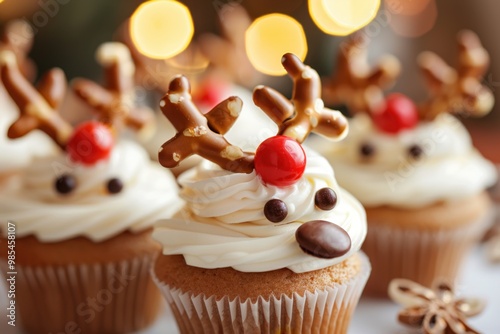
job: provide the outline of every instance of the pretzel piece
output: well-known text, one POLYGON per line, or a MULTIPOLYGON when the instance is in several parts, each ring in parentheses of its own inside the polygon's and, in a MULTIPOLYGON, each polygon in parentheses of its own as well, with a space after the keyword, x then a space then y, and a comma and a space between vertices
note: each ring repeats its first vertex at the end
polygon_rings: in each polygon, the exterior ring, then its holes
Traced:
POLYGON ((2 81, 7 91, 20 110, 20 116, 11 126, 8 131, 9 138, 18 138, 23 136, 35 129, 40 129, 48 135, 63 149, 73 130, 73 129, 58 113, 59 107, 64 97, 66 89, 66 79, 62 70, 56 68, 49 71, 39 83, 38 89, 32 86, 21 72, 18 66, 14 52, 5 50, 0 53, 0 68, 2 81))
POLYGON ((400 73, 401 67, 399 62, 395 57, 388 55, 383 56, 376 65, 371 67, 368 63, 367 58, 367 40, 356 34, 343 43, 337 58, 335 67, 336 71, 331 77, 323 79, 323 96, 326 103, 331 104, 346 104, 351 113, 364 112, 371 113, 375 111, 384 100, 384 95, 383 91, 393 85, 400 73))
POLYGON ((76 79, 73 84, 73 89, 77 95, 98 113, 100 121, 111 126, 125 125, 137 131, 140 131, 147 128, 153 122, 153 115, 151 111, 146 108, 140 108, 134 105, 134 78, 135 68, 128 49, 124 44, 118 43, 105 43, 96 51, 96 57, 99 63, 104 67, 105 75, 105 87, 86 79, 76 79))
POLYGON ((198 40, 199 46, 202 52, 209 60, 214 69, 222 71, 228 77, 229 81, 235 82, 246 87, 252 87, 258 82, 262 75, 252 66, 248 58, 245 48, 245 33, 252 21, 244 7, 236 3, 228 3, 221 8, 219 19, 219 23, 221 31, 221 36, 209 33, 202 34, 198 40))
POLYGON ((344 116, 339 112, 325 108, 321 95, 321 82, 317 72, 308 66, 304 65, 299 58, 292 54, 288 53, 283 56, 282 63, 294 83, 294 87, 291 102, 279 93, 267 87, 260 86, 255 89, 253 97, 255 104, 261 108, 270 118, 278 124, 279 128, 278 135, 286 135, 302 143, 312 131, 321 135, 334 139, 340 140, 347 134, 348 124, 344 116))
POLYGON ((219 133, 211 129, 219 129, 223 134, 228 130, 227 126, 235 121, 227 118, 235 118, 239 114, 242 104, 238 97, 229 98, 218 105, 205 116, 199 111, 192 101, 190 93, 190 86, 186 77, 179 76, 171 80, 167 94, 160 101, 160 107, 163 113, 177 130, 177 134, 171 139, 162 145, 159 151, 159 163, 165 167, 170 168, 178 166, 181 161, 191 155, 196 154, 219 165, 224 169, 234 172, 250 173, 253 169, 253 154, 244 152, 238 147, 232 145, 219 133), (209 119, 213 121, 220 120, 222 125, 217 125, 209 122, 209 119))
POLYGON ((491 111, 494 103, 492 91, 481 83, 483 77, 489 65, 489 55, 482 45, 477 35, 470 31, 463 31, 458 35, 459 59, 456 69, 451 67, 437 55, 431 52, 424 52, 419 55, 418 62, 430 91, 430 98, 421 105, 419 109, 421 119, 431 120, 443 113, 461 113, 472 116, 482 116, 491 111))
POLYGON ((27 55, 32 47, 34 36, 33 30, 29 24, 24 20, 14 20, 9 22, 8 22, 0 38, 0 51, 5 50, 10 50, 15 54, 16 60, 20 67, 22 74, 27 77, 30 81, 34 79, 36 72, 36 67, 32 60, 27 57, 27 55))

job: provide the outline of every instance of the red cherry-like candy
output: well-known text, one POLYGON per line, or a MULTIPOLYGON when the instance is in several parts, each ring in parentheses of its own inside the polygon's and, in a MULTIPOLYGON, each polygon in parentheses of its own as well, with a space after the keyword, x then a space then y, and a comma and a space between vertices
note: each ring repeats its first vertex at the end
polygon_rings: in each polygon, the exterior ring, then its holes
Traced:
POLYGON ((114 139, 110 128, 104 124, 96 121, 88 121, 78 126, 74 131, 67 144, 66 149, 72 161, 86 165, 91 165, 108 157, 114 144, 114 139))
POLYGON ((194 94, 193 99, 196 105, 198 105, 201 109, 206 110, 210 110, 222 101, 226 97, 225 94, 227 91, 227 87, 222 81, 218 81, 213 79, 208 79, 200 84, 197 88, 194 94))
POLYGON ((395 134, 405 129, 410 129, 415 127, 418 122, 418 111, 414 102, 403 94, 395 93, 388 96, 386 99, 384 107, 380 111, 373 113, 373 121, 378 128, 384 132, 391 134, 395 134))
POLYGON ((300 179, 304 172, 306 164, 306 156, 302 147, 298 142, 291 138, 286 136, 274 136, 263 141, 257 149, 255 156, 254 163, 256 172, 261 178, 264 183, 276 186, 288 186, 293 184, 300 179))

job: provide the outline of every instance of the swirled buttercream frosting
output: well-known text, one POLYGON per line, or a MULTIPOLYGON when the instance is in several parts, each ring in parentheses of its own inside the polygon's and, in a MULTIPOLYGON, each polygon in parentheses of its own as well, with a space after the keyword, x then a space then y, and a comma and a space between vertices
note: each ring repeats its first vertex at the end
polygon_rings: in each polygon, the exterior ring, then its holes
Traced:
POLYGON ((327 160, 311 150, 307 150, 307 162, 305 170, 300 180, 291 186, 281 187, 264 184, 255 171, 248 174, 229 172, 207 161, 181 175, 179 181, 182 187, 181 196, 187 203, 172 219, 161 220, 156 226, 152 236, 163 245, 163 254, 182 254, 188 265, 205 268, 231 267, 242 272, 260 272, 286 268, 298 273, 316 270, 339 263, 359 250, 366 233, 366 221, 364 209, 356 199, 339 187, 334 177, 334 173, 327 160), (322 220, 338 225, 347 232, 351 240, 351 249, 343 256, 331 259, 323 259, 309 255, 299 247, 295 235, 298 228, 305 223, 314 220, 322 220), (284 202, 288 210, 286 218, 278 223, 269 222, 264 213, 264 207, 270 199, 278 199, 284 202), (331 210, 322 210, 315 206, 315 195, 317 191, 326 187, 333 189, 337 195, 337 205, 331 210))
POLYGON ((444 113, 431 122, 422 121, 414 129, 406 130, 394 135, 380 132, 368 116, 361 114, 355 116, 350 122, 350 135, 341 143, 327 143, 318 139, 309 143, 329 159, 336 172, 340 185, 349 191, 367 207, 386 205, 404 208, 416 208, 432 204, 439 201, 451 201, 469 197, 479 193, 495 182, 496 174, 493 164, 486 160, 472 145, 471 139, 465 127, 455 117, 444 113))
POLYGON ((144 150, 135 143, 123 140, 114 147, 109 158, 91 166, 72 164, 64 153, 56 157, 37 158, 30 166, 23 169, 12 189, 0 196, 0 220, 3 224, 8 220, 17 223, 17 237, 33 235, 43 242, 55 242, 81 236, 86 237, 96 242, 110 238, 124 231, 138 232, 151 227, 156 220, 169 217, 179 209, 182 203, 178 196, 178 188, 171 174, 151 161, 144 150), (71 176, 77 186, 69 194, 62 194, 56 190, 55 182, 62 175, 71 176), (110 180, 115 180, 112 193, 108 190, 110 180))

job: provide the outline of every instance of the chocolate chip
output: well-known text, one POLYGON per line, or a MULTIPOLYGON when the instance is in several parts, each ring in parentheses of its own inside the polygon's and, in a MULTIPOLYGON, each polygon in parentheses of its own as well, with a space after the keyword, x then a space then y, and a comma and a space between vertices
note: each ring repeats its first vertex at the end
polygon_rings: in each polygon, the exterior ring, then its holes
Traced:
POLYGON ((76 179, 74 176, 68 174, 64 174, 62 175, 56 179, 55 186, 57 192, 61 194, 68 194, 73 191, 76 187, 77 184, 76 179))
POLYGON ((122 191, 123 187, 123 184, 121 180, 117 178, 113 178, 109 180, 107 184, 107 189, 110 194, 116 194, 122 191))
POLYGON ((314 220, 302 224, 297 230, 295 236, 298 243, 302 250, 307 253, 316 257, 329 259, 339 257, 347 253, 351 247, 351 240, 346 231, 336 224, 321 220, 314 220))
POLYGON ((264 210, 264 214, 267 219, 272 222, 277 223, 283 221, 286 217, 288 213, 288 210, 286 204, 282 201, 278 199, 270 199, 265 205, 264 210))
POLYGON ((332 210, 335 206, 337 202, 337 196, 334 190, 330 188, 326 187, 317 191, 315 195, 315 206, 322 210, 332 210))
POLYGON ((360 154, 364 157, 370 157, 374 155, 376 151, 375 147, 371 144, 367 143, 363 143, 360 147, 360 154))
POLYGON ((410 146, 408 149, 408 153, 412 158, 417 159, 421 158, 424 152, 422 148, 418 145, 417 144, 410 146))

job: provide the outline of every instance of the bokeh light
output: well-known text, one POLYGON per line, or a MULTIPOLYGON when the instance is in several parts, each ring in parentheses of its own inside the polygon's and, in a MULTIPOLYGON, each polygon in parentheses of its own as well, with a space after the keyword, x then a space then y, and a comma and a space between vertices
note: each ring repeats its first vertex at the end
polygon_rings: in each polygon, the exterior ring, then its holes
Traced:
POLYGON ((322 0, 308 0, 308 6, 310 15, 313 21, 324 33, 332 35, 340 36, 344 36, 349 34, 355 31, 355 29, 344 27, 340 25, 336 22, 330 17, 328 15, 323 5, 322 0))
POLYGON ((286 53, 290 52, 295 54, 303 61, 307 54, 307 43, 305 34, 301 24, 294 19, 284 14, 269 14, 256 19, 247 30, 245 36, 245 45, 247 55, 252 65, 260 72, 270 75, 278 76, 286 74, 281 62, 282 56, 286 53))
POLYGON ((154 0, 143 3, 139 6, 131 17, 130 24, 130 33, 133 42, 139 51, 146 56, 156 59, 164 59, 172 57, 183 51, 190 43, 194 33, 194 27, 191 15, 189 9, 184 5, 177 1, 171 0, 154 0))
POLYGON ((347 1, 343 0, 309 0, 308 4, 310 15, 317 26, 324 32, 328 34, 344 36, 362 28, 372 21, 375 17, 380 6, 380 0, 351 0, 347 1))
POLYGON ((351 0, 347 1, 343 0, 322 0, 323 5, 328 15, 342 26, 358 30, 372 21, 375 17, 380 6, 380 0, 351 0))

